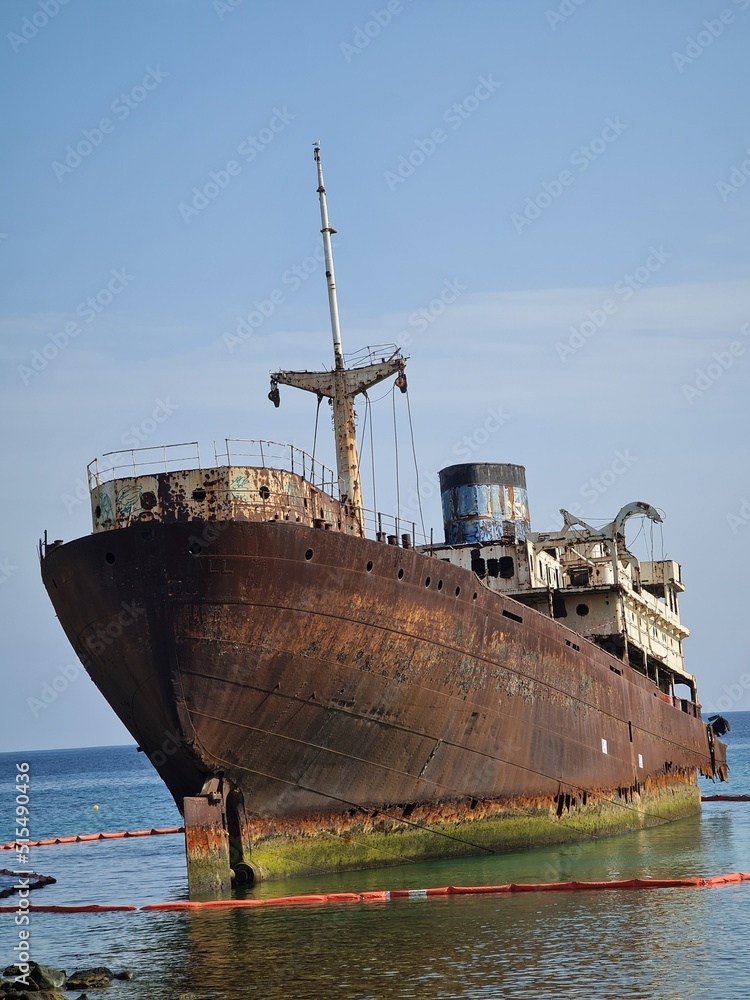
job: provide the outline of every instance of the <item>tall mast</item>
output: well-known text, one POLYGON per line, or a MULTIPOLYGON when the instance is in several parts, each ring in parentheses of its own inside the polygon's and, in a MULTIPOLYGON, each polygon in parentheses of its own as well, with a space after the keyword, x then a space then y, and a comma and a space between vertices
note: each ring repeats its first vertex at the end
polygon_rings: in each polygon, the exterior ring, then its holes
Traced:
POLYGON ((330 314, 336 369, 344 369, 344 364, 341 340, 333 259, 331 236, 336 231, 331 228, 328 216, 327 204, 320 153, 320 142, 315 142, 314 147, 314 157, 317 165, 318 187, 323 241, 330 314))
POLYGON ((380 362, 349 369, 345 368, 340 329, 331 240, 331 234, 337 232, 330 226, 320 153, 320 145, 317 141, 314 145, 314 157, 316 161, 326 276, 334 353, 334 370, 325 372, 304 372, 284 371, 271 374, 271 391, 268 397, 279 406, 278 383, 286 384, 330 398, 332 402, 339 494, 344 511, 345 531, 364 537, 364 514, 355 427, 354 397, 392 375, 398 375, 397 384, 402 391, 406 391, 405 360, 399 355, 380 362))

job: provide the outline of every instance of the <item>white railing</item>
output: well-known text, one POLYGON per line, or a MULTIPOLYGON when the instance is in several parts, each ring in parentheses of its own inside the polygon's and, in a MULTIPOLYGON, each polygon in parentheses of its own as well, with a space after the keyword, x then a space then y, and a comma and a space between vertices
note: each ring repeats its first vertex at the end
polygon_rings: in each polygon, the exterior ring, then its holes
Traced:
POLYGON ((338 497, 338 477, 334 472, 302 450, 292 445, 271 441, 256 439, 225 439, 225 452, 217 452, 215 442, 214 451, 217 467, 220 460, 229 467, 236 465, 278 469, 300 475, 314 486, 334 497, 338 497))
POLYGON ((398 516, 362 508, 362 516, 366 535, 384 541, 395 538, 394 544, 402 545, 404 535, 409 535, 409 545, 413 546, 430 545, 431 539, 422 534, 416 532, 416 523, 398 516))
MULTIPOLYGON (((224 439, 224 451, 213 448, 215 467, 247 467, 277 469, 294 473, 336 501, 339 496, 337 475, 297 446, 259 439, 224 439)), ((200 469, 201 465, 198 442, 191 442, 172 445, 147 447, 108 452, 87 466, 89 485, 91 491, 112 480, 200 469)), ((432 539, 417 533, 415 522, 398 516, 364 508, 361 513, 366 535, 395 545, 431 545, 432 539)), ((259 501, 270 508, 282 506, 291 499, 302 500, 305 494, 277 494, 266 492, 259 501)), ((233 486, 232 493, 244 492, 233 486)), ((258 491, 253 488, 251 492, 254 498, 258 491)))
POLYGON ((100 459, 94 459, 87 467, 89 489, 92 490, 114 479, 135 477, 145 475, 156 475, 167 472, 201 468, 198 442, 190 442, 171 445, 154 446, 103 453, 100 459))
POLYGON ((345 355, 345 360, 347 368, 359 368, 389 360, 400 355, 400 348, 395 344, 383 344, 364 347, 354 353, 345 355))
MULTIPOLYGON (((301 476, 318 488, 337 498, 338 492, 338 481, 335 473, 297 447, 277 442, 255 439, 225 439, 223 452, 217 449, 215 441, 213 448, 215 467, 241 465, 290 471, 301 476)), ((108 452, 89 463, 87 469, 90 490, 114 479, 199 469, 201 465, 198 442, 190 442, 171 445, 154 446, 108 452)))

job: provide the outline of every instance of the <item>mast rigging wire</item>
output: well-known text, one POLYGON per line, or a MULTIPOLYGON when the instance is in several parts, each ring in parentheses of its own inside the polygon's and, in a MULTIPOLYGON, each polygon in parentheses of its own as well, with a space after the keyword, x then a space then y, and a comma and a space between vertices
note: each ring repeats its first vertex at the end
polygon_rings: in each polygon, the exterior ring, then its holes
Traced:
POLYGON ((396 412, 395 384, 391 390, 392 398, 393 421, 394 435, 395 461, 396 502, 396 531, 398 535, 398 529, 400 517, 400 492, 399 469, 399 457, 396 412))
POLYGON ((374 455, 373 422, 372 407, 368 396, 367 403, 370 414, 369 426, 370 434, 371 466, 372 479, 373 501, 373 510, 377 513, 376 486, 375 464, 374 455))
MULTIPOLYGON (((314 437, 312 455, 312 460, 314 465, 315 459, 319 416, 319 412, 322 400, 324 398, 322 394, 317 394, 317 402, 314 431, 314 437)), ((313 470, 313 483, 314 481, 314 468, 313 470)))
POLYGON ((406 396, 410 433, 415 472, 417 501, 423 538, 426 538, 426 531, 424 522, 420 488, 419 471, 415 445, 412 418, 410 404, 409 393, 407 387, 406 396))
POLYGON ((365 412, 362 427, 359 448, 360 459, 364 453, 364 446, 367 435, 368 421, 369 419, 369 440, 371 456, 371 471, 372 483, 373 511, 377 511, 376 489, 373 434, 372 419, 372 408, 370 399, 366 390, 362 390, 362 394, 365 399, 365 412))

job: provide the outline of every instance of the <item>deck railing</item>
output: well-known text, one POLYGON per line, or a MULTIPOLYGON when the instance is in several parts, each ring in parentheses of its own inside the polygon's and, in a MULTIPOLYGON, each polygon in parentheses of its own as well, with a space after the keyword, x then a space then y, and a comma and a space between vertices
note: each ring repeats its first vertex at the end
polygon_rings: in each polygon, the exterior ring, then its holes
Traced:
POLYGON ((278 469, 300 475, 315 487, 337 498, 338 494, 338 477, 333 471, 296 446, 272 441, 257 439, 225 439, 225 452, 217 452, 214 442, 214 452, 217 468, 220 463, 230 466, 247 466, 278 469))
POLYGON ((152 446, 133 449, 126 449, 104 453, 101 457, 93 460, 87 467, 89 489, 93 490, 105 483, 115 479, 127 478, 200 468, 200 457, 198 441, 170 445, 152 446))
MULTIPOLYGON (((320 489, 335 497, 339 494, 336 474, 302 450, 292 445, 257 439, 224 439, 224 450, 218 450, 215 441, 213 446, 214 468, 239 465, 278 469, 298 474, 320 489)), ((189 442, 171 445, 152 446, 108 452, 87 465, 89 488, 93 489, 114 479, 153 475, 202 468, 198 442, 189 442)))
MULTIPOLYGON (((229 467, 256 467, 287 471, 300 476, 315 487, 337 501, 339 495, 337 474, 296 446, 260 439, 224 439, 224 450, 213 447, 214 468, 229 467)), ((202 468, 198 442, 190 442, 173 445, 156 446, 108 452, 88 465, 89 490, 93 491, 113 480, 198 469, 202 468)), ((431 539, 422 534, 417 535, 415 522, 399 516, 363 508, 362 515, 366 536, 397 545, 430 545, 431 539)), ((281 501, 292 499, 292 495, 286 492, 280 497, 268 493, 261 502, 270 509, 281 501)))

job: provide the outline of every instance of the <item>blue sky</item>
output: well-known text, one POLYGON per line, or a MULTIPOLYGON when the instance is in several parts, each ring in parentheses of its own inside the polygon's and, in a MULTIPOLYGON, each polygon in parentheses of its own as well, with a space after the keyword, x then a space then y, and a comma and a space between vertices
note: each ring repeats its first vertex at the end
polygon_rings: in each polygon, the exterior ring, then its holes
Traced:
MULTIPOLYGON (((0 239, 4 273, 0 325, 4 465, 0 585, 3 645, 0 750, 127 742, 127 734, 75 662, 41 585, 34 545, 43 531, 68 541, 91 529, 82 487, 89 460, 135 440, 147 445, 199 440, 206 453, 226 437, 271 438, 311 449, 315 400, 287 388, 276 412, 266 398, 269 370, 327 365, 331 355, 312 144, 320 139, 333 226, 344 351, 396 340, 407 348, 411 403, 428 527, 441 531, 435 472, 467 457, 526 465, 533 528, 559 525, 558 507, 575 508, 584 518, 609 519, 630 499, 646 500, 665 511, 664 553, 684 564, 683 617, 693 634, 684 647, 705 706, 750 710, 750 670, 742 628, 750 538, 747 408, 750 357, 748 44, 750 1, 640 0, 322 2, 241 0, 21 0, 0 6, 5 154, 0 239), (44 689, 65 673, 51 705, 33 710, 44 689), (262 323, 247 318, 265 305, 262 323)), ((379 507, 396 507, 389 396, 374 408, 379 507)), ((410 516, 405 412, 401 401, 401 502, 410 516)))

